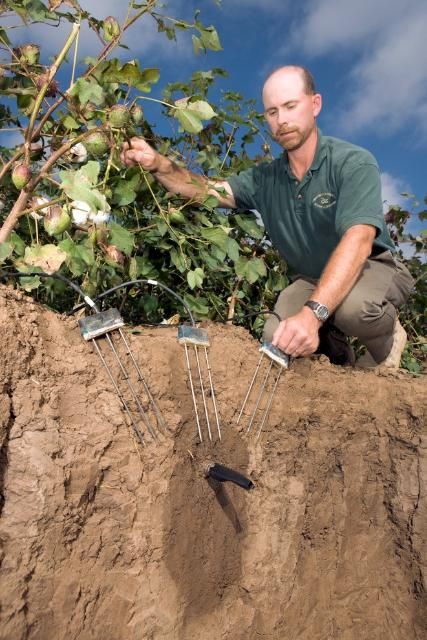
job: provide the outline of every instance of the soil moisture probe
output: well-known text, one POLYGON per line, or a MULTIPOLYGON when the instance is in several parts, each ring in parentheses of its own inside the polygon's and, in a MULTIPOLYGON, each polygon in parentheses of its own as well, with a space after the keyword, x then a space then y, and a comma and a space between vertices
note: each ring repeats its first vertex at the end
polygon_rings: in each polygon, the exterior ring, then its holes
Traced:
MULTIPOLYGON (((187 312, 191 325, 178 325, 178 343, 184 346, 185 362, 196 421, 198 436, 201 443, 206 436, 211 442, 217 436, 221 441, 221 428, 211 369, 208 356, 208 349, 210 345, 207 330, 196 327, 196 323, 190 309, 182 297, 165 285, 153 279, 138 279, 119 284, 94 298, 95 302, 120 289, 142 284, 147 284, 160 287, 177 299, 187 312)), ((73 313, 84 306, 80 305, 73 309, 73 313)))
MULTIPOLYGON (((138 364, 122 329, 125 324, 118 310, 113 308, 100 312, 95 302, 81 290, 79 286, 58 273, 50 274, 38 272, 23 273, 17 272, 12 273, 4 271, 1 275, 8 277, 21 278, 33 276, 60 280, 75 291, 83 298, 84 302, 79 308, 89 307, 93 313, 78 321, 81 333, 84 339, 90 343, 102 362, 114 390, 119 398, 136 436, 142 445, 146 445, 144 432, 140 426, 141 422, 153 439, 157 438, 156 428, 164 431, 168 428, 138 364), (132 382, 128 367, 135 369, 136 383, 132 382), (108 353, 113 364, 108 364, 108 353), (107 349, 102 346, 103 342, 107 345, 107 349)), ((76 307, 69 315, 75 312, 76 307)))
MULTIPOLYGON (((256 430, 256 440, 258 440, 267 421, 273 401, 283 370, 288 369, 290 364, 291 358, 277 347, 268 342, 263 342, 259 349, 261 354, 241 407, 237 422, 238 426, 242 419, 246 419, 245 433, 249 434, 253 429, 256 430), (244 414, 245 409, 252 408, 252 412, 244 414), (257 390, 258 379, 258 375, 262 381, 257 390)), ((274 315, 280 323, 281 318, 275 311, 262 311, 249 314, 244 317, 264 315, 274 315)))

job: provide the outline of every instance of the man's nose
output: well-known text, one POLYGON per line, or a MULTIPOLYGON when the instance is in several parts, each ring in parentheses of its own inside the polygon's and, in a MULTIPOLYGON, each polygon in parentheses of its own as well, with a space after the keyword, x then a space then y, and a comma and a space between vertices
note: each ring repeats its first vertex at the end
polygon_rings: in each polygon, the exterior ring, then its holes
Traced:
POLYGON ((277 122, 280 126, 287 125, 288 123, 288 116, 286 111, 284 110, 286 109, 279 108, 277 115, 277 122))

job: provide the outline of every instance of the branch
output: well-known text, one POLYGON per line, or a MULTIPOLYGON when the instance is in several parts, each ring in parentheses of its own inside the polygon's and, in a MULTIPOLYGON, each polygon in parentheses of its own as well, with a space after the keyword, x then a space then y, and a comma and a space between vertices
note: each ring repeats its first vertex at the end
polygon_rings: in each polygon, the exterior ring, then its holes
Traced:
POLYGON ((39 183, 46 175, 52 166, 56 163, 59 158, 76 144, 95 131, 101 131, 106 127, 102 127, 87 131, 75 138, 66 142, 54 153, 50 156, 42 168, 39 174, 32 179, 20 193, 12 209, 0 229, 0 243, 6 241, 13 230, 18 220, 25 212, 25 208, 29 198, 36 187, 39 183))

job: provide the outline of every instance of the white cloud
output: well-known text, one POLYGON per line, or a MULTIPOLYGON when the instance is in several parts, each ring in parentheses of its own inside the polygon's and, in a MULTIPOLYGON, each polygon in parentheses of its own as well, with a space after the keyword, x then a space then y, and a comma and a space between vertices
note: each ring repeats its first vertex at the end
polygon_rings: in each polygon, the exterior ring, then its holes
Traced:
POLYGON ((381 175, 382 197, 383 203, 383 209, 385 213, 391 206, 396 205, 404 208, 408 206, 408 199, 401 195, 404 192, 408 192, 408 185, 401 179, 393 176, 387 172, 383 172, 381 175))
POLYGON ((356 0, 312 0, 307 3, 304 17, 294 25, 292 39, 289 47, 303 47, 304 51, 310 55, 322 55, 340 48, 352 48, 358 45, 375 34, 376 38, 380 38, 389 25, 394 25, 414 7, 420 4, 420 0, 408 0, 404 3, 399 0, 356 0))
POLYGON ((400 29, 390 29, 389 37, 373 51, 365 56, 353 69, 351 81, 355 89, 339 121, 344 131, 357 131, 369 127, 375 127, 389 134, 408 124, 411 119, 417 128, 427 133, 425 122, 420 116, 427 106, 427 66, 422 61, 425 57, 425 35, 427 31, 427 11, 424 16, 415 13, 400 22, 400 29))
MULTIPOLYGON (((155 53, 156 59, 166 59, 185 58, 193 52, 190 32, 178 32, 178 42, 168 41, 165 35, 158 33, 157 24, 150 14, 142 17, 129 28, 124 35, 122 41, 130 50, 116 49, 113 55, 117 57, 129 59, 133 57, 147 57, 145 66, 152 66, 148 58, 150 53, 155 53)), ((28 26, 13 30, 13 44, 22 44, 26 42, 35 42, 42 45, 42 60, 45 64, 59 53, 71 30, 71 25, 66 20, 57 25, 42 23, 36 23, 28 26)), ((105 0, 101 3, 95 3, 91 0, 81 0, 80 5, 100 20, 112 14, 122 24, 126 16, 128 4, 125 0, 105 0)), ((79 38, 78 59, 82 60, 87 56, 95 56, 102 50, 103 44, 94 31, 90 29, 86 21, 83 21, 79 38)), ((184 11, 184 0, 171 0, 166 7, 158 12, 181 18, 184 11)), ((5 26, 17 25, 17 18, 4 18, 5 26)))
POLYGON ((223 0, 222 5, 223 9, 227 11, 232 11, 246 9, 251 9, 253 8, 264 12, 267 10, 279 11, 282 12, 287 4, 288 4, 286 0, 223 0))
POLYGON ((425 117, 427 109, 427 66, 424 62, 426 54, 425 41, 427 30, 427 5, 425 0, 375 0, 357 0, 311 0, 305 8, 304 16, 294 23, 292 28, 293 36, 285 50, 299 46, 309 56, 316 57, 339 52, 348 56, 351 64, 340 108, 332 116, 337 129, 347 134, 373 129, 390 134, 412 124, 412 132, 427 136, 427 127, 425 117))

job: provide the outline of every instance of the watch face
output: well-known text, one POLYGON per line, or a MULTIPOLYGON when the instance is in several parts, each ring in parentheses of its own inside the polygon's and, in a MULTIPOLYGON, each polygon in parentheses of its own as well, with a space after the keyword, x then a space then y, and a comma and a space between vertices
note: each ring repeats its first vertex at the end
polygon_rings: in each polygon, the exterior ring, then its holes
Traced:
POLYGON ((327 307, 324 305, 319 304, 315 312, 317 316, 320 320, 324 321, 329 317, 329 313, 327 307))
POLYGON ((329 316, 329 312, 328 308, 324 305, 312 300, 308 300, 304 305, 307 306, 312 310, 314 314, 319 320, 323 322, 327 320, 329 316))

